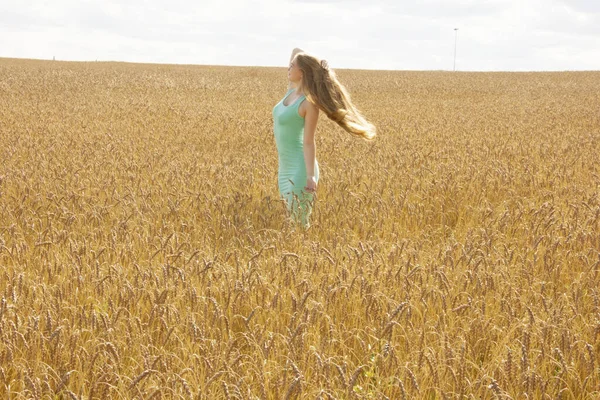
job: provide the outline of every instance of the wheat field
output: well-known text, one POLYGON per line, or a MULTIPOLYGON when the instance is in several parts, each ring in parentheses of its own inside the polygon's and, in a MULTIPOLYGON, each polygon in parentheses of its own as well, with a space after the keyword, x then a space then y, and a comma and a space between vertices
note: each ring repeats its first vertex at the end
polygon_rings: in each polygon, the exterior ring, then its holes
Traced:
POLYGON ((321 115, 315 139, 321 174, 310 229, 303 231, 288 221, 277 188, 277 153, 273 135, 271 110, 287 91, 286 68, 169 65, 0 59, 0 398, 13 399, 600 399, 600 72, 501 73, 335 70, 358 108, 379 128, 374 142, 359 141, 321 115))

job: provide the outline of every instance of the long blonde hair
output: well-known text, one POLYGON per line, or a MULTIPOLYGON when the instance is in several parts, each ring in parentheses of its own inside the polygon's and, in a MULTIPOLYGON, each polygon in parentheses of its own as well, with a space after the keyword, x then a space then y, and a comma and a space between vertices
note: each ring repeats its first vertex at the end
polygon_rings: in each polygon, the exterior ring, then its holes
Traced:
POLYGON ((328 65, 327 60, 321 60, 314 56, 305 52, 297 53, 295 58, 298 68, 303 71, 303 78, 301 82, 300 87, 307 99, 325 113, 327 117, 335 122, 345 130, 350 133, 366 140, 372 140, 376 135, 376 129, 374 125, 369 122, 354 105, 347 90, 339 81, 334 71, 328 65))

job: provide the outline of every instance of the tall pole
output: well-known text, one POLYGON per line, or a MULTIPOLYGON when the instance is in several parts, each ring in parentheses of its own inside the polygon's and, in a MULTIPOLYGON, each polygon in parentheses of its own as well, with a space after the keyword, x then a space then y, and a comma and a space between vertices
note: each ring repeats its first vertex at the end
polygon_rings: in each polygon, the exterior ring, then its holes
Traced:
POLYGON ((455 40, 454 57, 454 71, 456 71, 456 54, 457 38, 457 34, 458 28, 454 28, 455 32, 455 40))

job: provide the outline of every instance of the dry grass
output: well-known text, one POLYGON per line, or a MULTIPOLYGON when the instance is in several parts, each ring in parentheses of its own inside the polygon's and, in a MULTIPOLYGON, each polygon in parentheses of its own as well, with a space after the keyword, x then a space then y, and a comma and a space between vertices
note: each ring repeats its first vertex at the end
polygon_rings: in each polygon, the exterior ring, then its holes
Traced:
POLYGON ((337 71, 358 106, 380 131, 374 143, 357 141, 324 117, 319 124, 316 146, 322 173, 310 229, 305 233, 286 223, 284 205, 277 200, 277 156, 272 130, 271 109, 286 91, 286 69, 96 63, 73 63, 0 59, 0 394, 2 398, 291 399, 509 398, 588 399, 600 397, 600 164, 600 72, 547 73, 488 73, 337 71))

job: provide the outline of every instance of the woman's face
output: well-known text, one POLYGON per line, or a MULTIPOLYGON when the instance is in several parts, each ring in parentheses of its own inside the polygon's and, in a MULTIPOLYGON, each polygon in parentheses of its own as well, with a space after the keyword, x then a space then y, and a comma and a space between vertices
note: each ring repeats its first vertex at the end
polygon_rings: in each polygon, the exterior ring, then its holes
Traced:
POLYGON ((292 82, 297 83, 301 81, 303 76, 303 73, 297 65, 296 57, 295 57, 290 64, 288 70, 288 79, 292 82))

